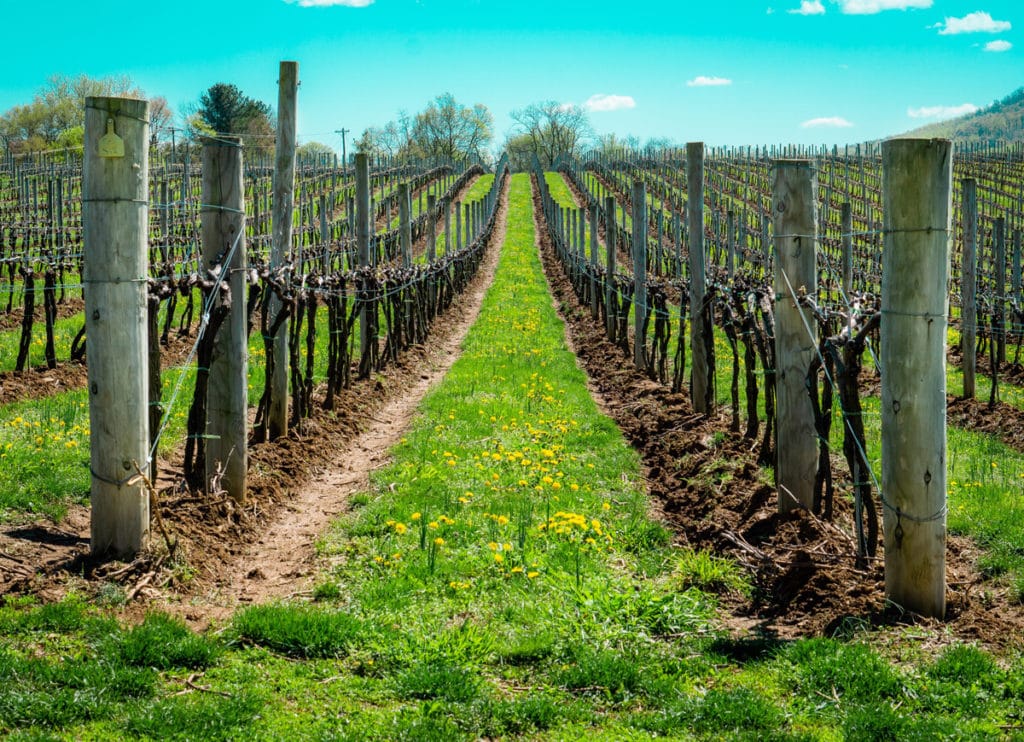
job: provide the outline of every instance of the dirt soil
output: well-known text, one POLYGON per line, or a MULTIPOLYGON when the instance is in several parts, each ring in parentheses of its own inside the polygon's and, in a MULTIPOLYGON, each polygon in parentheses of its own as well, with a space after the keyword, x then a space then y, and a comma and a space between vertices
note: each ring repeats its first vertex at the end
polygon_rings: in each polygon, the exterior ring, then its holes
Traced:
POLYGON ((315 544, 333 519, 345 509, 348 495, 368 489, 370 473, 387 462, 387 451, 406 431, 420 401, 459 357, 461 343, 478 314, 487 288, 492 281, 506 230, 508 185, 502 194, 496 225, 481 268, 469 288, 436 324, 429 346, 410 349, 399 363, 344 391, 333 414, 317 408, 312 418, 280 440, 250 448, 249 499, 242 508, 224 497, 208 497, 183 490, 180 464, 162 463, 158 484, 160 511, 174 549, 173 558, 158 528, 154 528, 151 549, 131 563, 94 560, 88 555, 89 509, 76 505, 60 525, 38 522, 0 529, 0 594, 30 592, 52 601, 74 588, 94 594, 120 589, 127 600, 126 617, 139 615, 154 606, 181 616, 198 629, 224 622, 238 606, 309 593, 317 571, 315 544))
MULTIPOLYGON (((608 342, 602 327, 591 319, 589 308, 579 305, 541 223, 541 254, 554 298, 567 323, 570 341, 601 405, 642 455, 646 483, 656 509, 675 533, 677 544, 729 555, 748 568, 756 588, 752 599, 731 598, 736 627, 781 638, 832 634, 843 626, 910 623, 948 629, 954 636, 995 646, 1020 645, 1024 636, 1024 607, 1010 603, 1005 590, 983 579, 974 565, 978 553, 969 540, 950 537, 947 553, 948 613, 946 624, 899 612, 885 601, 882 550, 866 569, 856 568, 851 505, 838 496, 832 523, 804 511, 778 515, 775 488, 756 462, 758 442, 730 434, 727 415, 709 419, 695 413, 686 394, 678 394, 638 372, 622 349, 608 342)), ((539 220, 544 218, 535 193, 535 211, 539 220)))

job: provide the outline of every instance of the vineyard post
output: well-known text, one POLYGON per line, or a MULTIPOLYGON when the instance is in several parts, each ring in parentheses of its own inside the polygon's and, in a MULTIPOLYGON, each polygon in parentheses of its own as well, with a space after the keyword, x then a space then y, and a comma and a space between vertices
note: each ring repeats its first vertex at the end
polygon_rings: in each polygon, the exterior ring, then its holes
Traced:
POLYGON ((210 365, 207 397, 206 456, 205 482, 209 485, 218 475, 224 492, 239 504, 246 500, 248 420, 246 283, 245 279, 246 267, 242 141, 237 137, 223 137, 205 140, 202 152, 202 197, 201 220, 203 261, 208 270, 220 265, 219 278, 226 280, 230 293, 230 311, 215 338, 210 365))
POLYGON ((410 191, 408 182, 399 183, 399 218, 400 244, 403 268, 408 269, 412 267, 412 227, 410 215, 411 207, 410 191))
POLYGON ((708 415, 713 409, 713 381, 710 360, 711 349, 706 344, 712 339, 710 307, 705 307, 706 275, 704 236, 704 142, 692 142, 687 144, 686 166, 687 172, 687 222, 690 287, 690 318, 691 374, 690 385, 691 399, 696 413, 708 415))
POLYGON ((475 204, 467 201, 464 205, 464 229, 465 233, 464 238, 464 245, 468 247, 472 241, 472 210, 475 204))
POLYGON ((426 253, 428 264, 432 264, 436 259, 436 229, 435 224, 436 196, 430 192, 427 197, 427 212, 428 216, 427 221, 426 253))
POLYGON ((810 310, 799 306, 799 298, 806 296, 815 299, 817 294, 816 252, 818 239, 816 214, 817 196, 817 179, 813 163, 808 160, 776 160, 772 202, 774 215, 775 257, 774 281, 776 338, 777 456, 776 476, 779 512, 784 513, 799 508, 812 510, 815 478, 819 456, 813 409, 807 391, 806 378, 817 344, 816 324, 810 310))
POLYGON ((633 268, 634 280, 634 363, 637 369, 643 372, 646 368, 646 340, 645 333, 647 306, 646 276, 647 272, 647 224, 646 189, 643 181, 638 179, 632 183, 633 268))
POLYGON ((1021 241, 1022 233, 1020 229, 1016 229, 1013 234, 1011 266, 1011 286, 1012 300, 1019 303, 1021 299, 1021 287, 1022 283, 1021 264, 1021 241))
POLYGON ((597 320, 600 314, 598 287, 598 250, 599 246, 598 231, 598 215, 597 202, 593 201, 589 212, 590 222, 590 254, 591 311, 592 319, 597 320))
POLYGON ((455 250, 461 250, 462 244, 462 213, 461 204, 459 201, 455 201, 453 205, 455 216, 455 250))
MULTIPOLYGON (((273 230, 270 267, 272 271, 280 270, 288 261, 292 245, 296 150, 296 103, 298 80, 298 62, 282 61, 279 66, 279 89, 277 131, 273 185, 273 230)), ((288 405, 289 354, 288 323, 282 322, 273 340, 274 365, 272 378, 268 380, 271 386, 270 400, 267 412, 267 428, 270 439, 275 439, 288 433, 287 409, 288 405)), ((280 299, 274 295, 270 301, 271 316, 275 318, 285 309, 280 299)))
POLYGON ((853 256, 852 233, 853 229, 852 214, 852 206, 850 201, 842 202, 841 210, 842 254, 842 289, 847 302, 853 289, 853 256))
POLYGON ((961 341, 962 353, 963 397, 972 400, 976 394, 976 355, 977 309, 976 297, 977 287, 977 199, 976 180, 965 178, 962 182, 962 215, 963 243, 961 281, 962 304, 961 309, 961 341))
POLYGON ((949 140, 899 139, 882 143, 884 238, 882 257, 881 390, 882 482, 886 598, 904 609, 939 619, 945 616, 946 469, 947 465, 945 356, 948 302, 947 285, 951 237, 952 146, 949 140))
POLYGON ((88 339, 88 374, 90 423, 91 521, 90 546, 93 554, 132 555, 145 547, 149 533, 150 509, 149 496, 134 467, 146 472, 149 444, 147 306, 147 278, 149 110, 148 101, 90 96, 85 103, 84 153, 82 205, 86 331, 88 339))
POLYGON ((444 218, 444 230, 445 234, 444 245, 444 254, 449 255, 452 249, 451 228, 451 219, 452 205, 450 197, 443 196, 444 218))
MULTIPOLYGON (((370 267, 370 247, 373 217, 370 196, 369 157, 364 153, 356 153, 355 158, 357 241, 358 259, 358 267, 362 269, 370 267)), ((369 320, 370 309, 368 303, 364 301, 361 306, 359 314, 360 334, 360 357, 365 360, 369 355, 371 342, 369 320)))
POLYGON ((322 246, 322 269, 325 276, 330 272, 330 253, 329 242, 330 238, 328 222, 328 215, 327 198, 326 194, 319 195, 319 209, 320 235, 322 246))
POLYGON ((729 210, 727 216, 727 275, 731 280, 735 274, 736 250, 736 216, 735 211, 729 210))
POLYGON ((616 227, 615 216, 616 201, 614 196, 605 196, 605 213, 606 223, 605 227, 606 239, 606 275, 605 286, 606 332, 609 339, 614 342, 616 331, 616 319, 614 315, 614 306, 616 263, 615 231, 616 227))
POLYGON ((994 220, 993 239, 993 245, 995 268, 995 296, 994 319, 995 329, 993 341, 997 343, 997 363, 1004 363, 1006 359, 1006 321, 1005 314, 1006 278, 1005 240, 1006 230, 1006 222, 1005 217, 999 217, 994 220))

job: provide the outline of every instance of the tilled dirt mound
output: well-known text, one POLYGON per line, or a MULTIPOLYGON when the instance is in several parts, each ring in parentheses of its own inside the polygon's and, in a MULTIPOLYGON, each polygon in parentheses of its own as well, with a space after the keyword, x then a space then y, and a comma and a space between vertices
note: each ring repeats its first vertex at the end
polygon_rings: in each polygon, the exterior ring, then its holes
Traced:
MULTIPOLYGON (((756 589, 751 599, 734 598, 730 607, 745 626, 782 637, 829 635, 846 625, 877 625, 903 621, 939 624, 904 614, 886 603, 881 552, 866 568, 856 568, 852 508, 844 497, 837 497, 832 523, 801 510, 780 516, 774 487, 756 462, 759 442, 728 434, 729 422, 725 417, 708 419, 694 412, 687 395, 674 392, 635 370, 630 357, 606 339, 603 329, 577 301, 541 223, 538 229, 544 266, 556 301, 568 325, 570 341, 605 410, 642 455, 647 485, 655 507, 675 531, 679 543, 732 556, 752 573, 756 589)), ((983 581, 974 566, 976 554, 967 540, 952 538, 948 548, 949 626, 957 636, 996 645, 1018 643, 1024 634, 1024 611, 983 581)), ((536 219, 543 220, 542 210, 535 199, 536 219)))

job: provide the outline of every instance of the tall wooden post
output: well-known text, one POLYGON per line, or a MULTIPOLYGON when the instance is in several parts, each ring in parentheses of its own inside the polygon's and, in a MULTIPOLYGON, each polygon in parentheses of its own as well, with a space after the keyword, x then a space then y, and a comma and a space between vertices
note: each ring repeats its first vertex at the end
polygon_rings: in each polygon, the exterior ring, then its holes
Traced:
POLYGON ((995 331, 993 340, 996 344, 996 357, 998 363, 1004 363, 1006 359, 1006 312, 1005 307, 1006 285, 1006 222, 1005 217, 997 217, 993 225, 993 251, 995 282, 995 294, 994 319, 995 331))
POLYGON ((690 286, 690 345, 692 354, 690 387, 691 397, 695 412, 702 414, 711 414, 714 406, 714 387, 712 359, 713 347, 707 346, 712 340, 711 309, 704 307, 706 291, 706 259, 704 241, 704 142, 692 142, 687 144, 687 227, 690 286))
MULTIPOLYGON (((293 228, 296 132, 296 107, 298 80, 298 62, 282 61, 279 68, 279 93, 277 117, 277 132, 273 186, 273 229, 271 249, 271 269, 275 270, 285 265, 290 258, 292 246, 293 228)), ((269 404, 267 412, 268 434, 271 439, 285 435, 288 430, 287 408, 288 404, 289 353, 288 322, 283 322, 273 340, 274 363, 269 404)), ((269 304, 272 317, 276 317, 283 307, 279 299, 272 297, 269 304)))
POLYGON ((455 217, 455 248, 457 251, 462 249, 462 210, 460 201, 455 201, 453 206, 455 217))
POLYGON ((444 217, 444 230, 445 234, 444 243, 444 254, 447 255, 451 253, 452 249, 452 237, 451 233, 452 227, 451 219, 452 215, 452 205, 450 197, 443 197, 444 217))
POLYGON ((842 288, 844 296, 848 300, 853 289, 853 248, 852 235, 853 227, 851 203, 847 201, 841 204, 842 259, 842 288))
POLYGON ((598 271, 599 261, 598 250, 599 246, 598 231, 598 210, 596 201, 592 201, 589 212, 590 230, 590 251, 589 255, 590 261, 591 305, 592 320, 597 320, 600 315, 600 304, 601 298, 598 294, 598 271))
POLYGON ((961 309, 961 332, 963 391, 964 398, 973 399, 976 395, 976 391, 977 291, 977 201, 976 180, 966 178, 962 183, 962 205, 963 243, 961 277, 962 304, 961 309))
POLYGON ((436 197, 433 193, 427 195, 427 211, 428 215, 427 224, 426 249, 426 253, 428 264, 433 263, 436 259, 436 244, 437 240, 435 231, 436 219, 435 211, 436 207, 436 197))
POLYGON ((881 368, 882 483, 886 598, 906 609, 927 616, 941 618, 945 616, 946 466, 946 383, 945 364, 951 224, 952 145, 948 140, 898 139, 882 143, 884 237, 882 281, 881 368))
MULTIPOLYGON (((358 268, 363 269, 371 265, 370 253, 370 244, 372 229, 372 211, 370 196, 369 157, 364 153, 356 153, 355 158, 357 243, 358 259, 358 268)), ((364 302, 359 313, 360 333, 360 348, 361 358, 366 359, 370 353, 370 343, 375 339, 370 336, 369 308, 364 302)))
POLYGON ((221 275, 226 278, 230 292, 230 310, 216 337, 209 372, 207 403, 206 481, 207 485, 217 476, 221 476, 221 487, 235 502, 245 502, 246 493, 248 422, 246 279, 243 161, 241 138, 224 136, 204 142, 203 153, 201 228, 203 261, 208 269, 220 265, 221 275))
POLYGON ((647 309, 647 288, 646 284, 647 266, 647 227, 646 189, 644 182, 638 179, 633 182, 631 195, 632 205, 634 297, 634 363, 637 369, 642 371, 646 369, 646 337, 644 332, 647 309))
POLYGON ((404 182, 399 185, 399 219, 400 245, 403 267, 407 269, 412 266, 412 235, 410 190, 408 182, 404 182))
POLYGON ((778 160, 774 163, 775 173, 773 195, 775 254, 774 284, 776 337, 777 453, 776 475, 779 511, 784 513, 799 507, 809 510, 813 507, 814 483, 819 454, 813 410, 807 391, 806 376, 817 347, 817 328, 811 311, 799 306, 798 299, 804 295, 815 298, 817 293, 816 250, 817 242, 817 180, 812 161, 805 160, 778 160))
POLYGON ((606 334, 611 341, 615 341, 616 329, 616 319, 614 315, 614 301, 616 266, 616 251, 615 240, 616 230, 615 213, 616 205, 614 196, 605 196, 606 235, 606 271, 605 294, 604 298, 606 310, 606 334))
POLYGON ((149 110, 148 101, 90 96, 85 103, 84 154, 82 193, 84 256, 83 273, 87 338, 90 427, 91 552, 130 556, 146 546, 150 520, 149 495, 141 482, 137 481, 135 466, 146 472, 149 443, 147 311, 147 278, 149 110))

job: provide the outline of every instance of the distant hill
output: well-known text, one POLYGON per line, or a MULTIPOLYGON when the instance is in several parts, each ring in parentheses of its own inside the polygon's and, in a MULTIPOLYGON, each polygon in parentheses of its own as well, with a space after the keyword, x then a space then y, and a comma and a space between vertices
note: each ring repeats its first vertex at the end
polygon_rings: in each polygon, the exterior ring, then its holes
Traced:
POLYGON ((1003 99, 974 113, 960 117, 927 125, 908 132, 905 136, 936 138, 948 138, 963 144, 980 144, 984 145, 1024 141, 1024 86, 1003 99))

